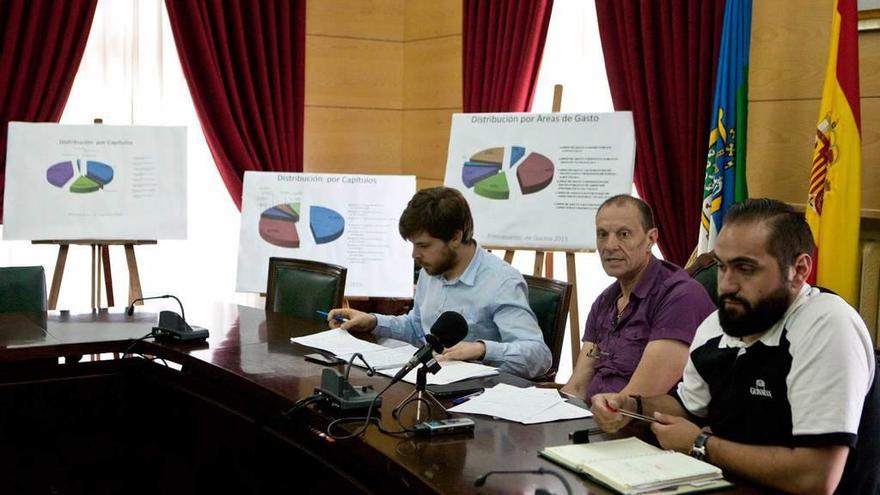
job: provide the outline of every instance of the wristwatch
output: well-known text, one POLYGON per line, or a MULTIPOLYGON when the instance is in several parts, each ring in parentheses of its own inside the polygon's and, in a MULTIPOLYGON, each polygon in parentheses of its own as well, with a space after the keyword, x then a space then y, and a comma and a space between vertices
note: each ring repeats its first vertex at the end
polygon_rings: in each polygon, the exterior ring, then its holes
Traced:
POLYGON ((695 439, 690 451, 689 455, 699 460, 704 460, 707 456, 707 442, 709 438, 713 434, 703 431, 702 431, 695 439))

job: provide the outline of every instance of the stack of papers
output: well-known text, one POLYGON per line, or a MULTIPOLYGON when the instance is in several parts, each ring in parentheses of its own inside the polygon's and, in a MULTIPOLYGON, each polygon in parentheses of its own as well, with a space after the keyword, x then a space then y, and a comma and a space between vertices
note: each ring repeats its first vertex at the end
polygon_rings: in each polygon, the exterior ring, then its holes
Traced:
POLYGON ((525 424, 532 424, 562 420, 584 418, 592 416, 591 412, 568 403, 558 394, 557 390, 532 387, 528 388, 520 388, 505 384, 499 384, 492 388, 486 389, 484 393, 448 410, 452 412, 486 415, 518 422, 525 424))
MULTIPOLYGON (((333 329, 302 337, 290 338, 291 342, 330 352, 342 359, 349 360, 354 353, 360 353, 369 364, 381 374, 392 377, 408 362, 418 349, 410 344, 405 344, 394 347, 388 347, 358 339, 345 330, 339 329, 333 329)), ((428 374, 427 383, 431 385, 442 385, 473 378, 497 375, 498 369, 477 363, 455 361, 441 362, 442 369, 436 374, 428 374)), ((414 369, 402 379, 408 383, 415 384, 417 377, 417 369, 414 369)), ((356 360, 353 364, 364 368, 363 362, 356 360)))

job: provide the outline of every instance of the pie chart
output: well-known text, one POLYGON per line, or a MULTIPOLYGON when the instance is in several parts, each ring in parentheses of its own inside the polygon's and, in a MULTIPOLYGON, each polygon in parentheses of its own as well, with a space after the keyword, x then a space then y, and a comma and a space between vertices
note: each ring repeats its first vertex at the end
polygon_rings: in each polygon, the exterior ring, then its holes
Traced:
POLYGON ((81 160, 66 161, 55 164, 47 168, 46 175, 47 182, 59 188, 63 188, 70 183, 69 191, 73 193, 89 193, 97 191, 113 180, 114 174, 113 168, 109 165, 98 161, 86 160, 84 167, 81 160))
MULTIPOLYGON (((282 203, 267 209, 261 213, 259 223, 259 234, 266 242, 280 247, 291 248, 300 248, 300 235, 296 225, 300 222, 301 203, 282 203)), ((309 229, 315 244, 324 244, 334 241, 343 235, 345 227, 345 220, 338 212, 322 206, 312 205, 309 209, 309 229)))
POLYGON ((488 199, 505 200, 510 199, 510 179, 515 176, 516 184, 523 195, 534 194, 544 189, 552 183, 555 170, 553 162, 545 156, 536 152, 528 152, 525 147, 515 145, 508 147, 496 147, 485 149, 474 154, 465 162, 462 171, 462 180, 465 186, 473 189, 476 194, 488 199), (505 156, 507 156, 507 167, 505 168, 505 156))

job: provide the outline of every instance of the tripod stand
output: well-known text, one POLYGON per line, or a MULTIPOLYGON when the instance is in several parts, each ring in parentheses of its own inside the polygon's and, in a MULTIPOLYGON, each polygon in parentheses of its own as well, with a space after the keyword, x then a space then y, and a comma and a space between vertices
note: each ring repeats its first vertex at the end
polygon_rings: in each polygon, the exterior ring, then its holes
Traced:
POLYGON ((424 364, 417 369, 417 375, 416 388, 403 400, 393 409, 392 414, 395 419, 399 419, 400 412, 408 405, 412 402, 417 402, 416 417, 415 416, 416 423, 423 421, 422 416, 422 405, 426 408, 424 420, 430 419, 430 415, 432 408, 432 404, 444 413, 446 418, 450 418, 451 416, 444 406, 426 389, 428 369, 424 364))

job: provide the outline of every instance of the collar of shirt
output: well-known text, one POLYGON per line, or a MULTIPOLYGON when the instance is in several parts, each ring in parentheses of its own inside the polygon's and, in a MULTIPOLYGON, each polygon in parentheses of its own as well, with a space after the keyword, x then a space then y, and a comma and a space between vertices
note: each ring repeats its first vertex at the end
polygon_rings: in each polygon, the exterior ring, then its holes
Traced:
POLYGON ((723 332, 719 341, 719 348, 748 348, 758 342, 762 342, 765 346, 778 346, 780 341, 782 330, 790 315, 798 308, 805 303, 808 298, 819 291, 805 283, 802 287, 796 299, 789 307, 784 314, 782 318, 756 340, 748 344, 744 342, 741 338, 730 336, 723 332))
POLYGON ((475 249, 474 254, 468 266, 462 274, 457 279, 447 280, 444 275, 439 277, 445 285, 452 285, 460 282, 469 286, 474 286, 476 282, 476 276, 482 261, 482 257, 489 254, 482 249, 480 246, 475 240, 475 249))
MULTIPOLYGON (((660 271, 661 265, 660 261, 651 255, 647 265, 636 285, 631 292, 631 295, 638 299, 643 299, 650 294, 650 292, 654 285, 660 271)), ((615 314, 617 301, 622 294, 622 290, 618 281, 611 286, 611 290, 607 294, 607 302, 614 308, 615 314)))

